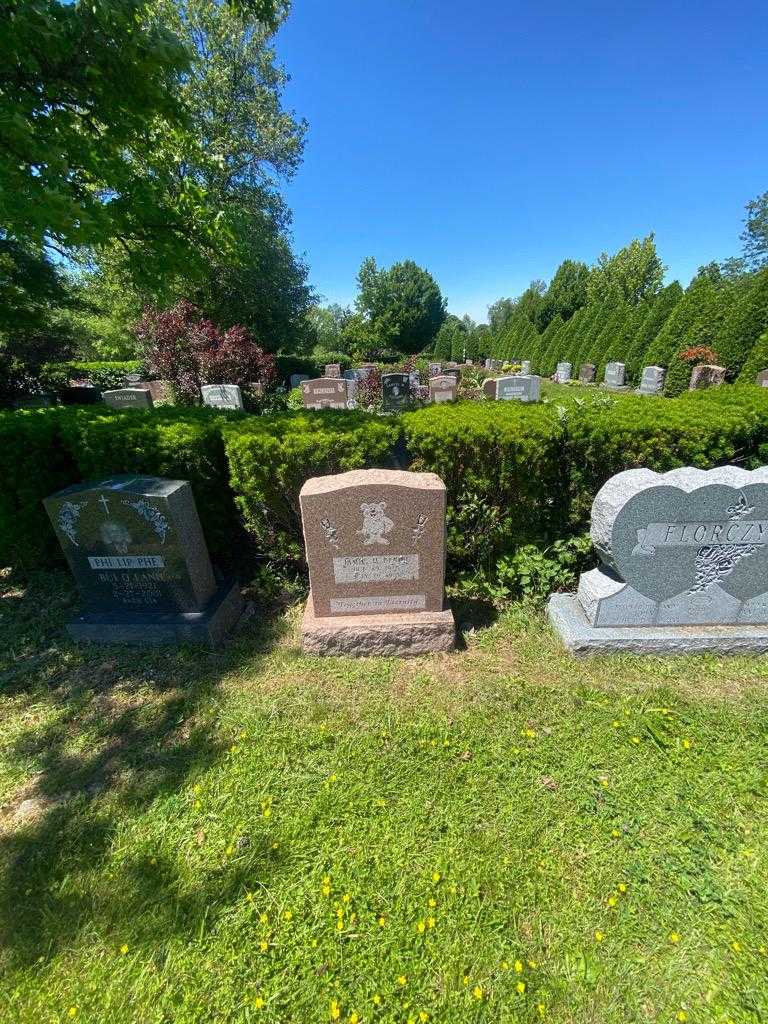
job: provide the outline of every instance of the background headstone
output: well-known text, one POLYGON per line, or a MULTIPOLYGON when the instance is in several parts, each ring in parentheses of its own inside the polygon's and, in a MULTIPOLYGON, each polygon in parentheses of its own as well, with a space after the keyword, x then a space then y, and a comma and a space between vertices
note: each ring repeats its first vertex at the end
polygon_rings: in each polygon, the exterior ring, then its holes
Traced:
POLYGON ((540 400, 540 377, 533 375, 525 375, 518 374, 509 376, 502 376, 496 380, 496 400, 516 400, 524 402, 536 402, 540 400))
POLYGON ((571 380, 572 368, 572 364, 569 362, 559 362, 556 367, 555 380, 559 383, 564 383, 571 380))
POLYGON ((105 403, 114 408, 123 409, 127 408, 142 409, 150 409, 154 406, 151 391, 143 388, 124 388, 122 389, 109 390, 102 392, 102 398, 105 403))
POLYGON ((357 369, 358 375, 360 380, 366 380, 376 368, 375 364, 361 364, 357 369))
POLYGON ((396 411, 410 406, 412 401, 411 394, 412 383, 409 375, 402 373, 383 374, 381 379, 382 387, 382 406, 385 411, 396 411))
POLYGON ((523 360, 521 363, 521 374, 525 376, 530 375, 531 371, 531 360, 523 360))
POLYGON ((94 404, 103 401, 102 392, 97 388, 93 386, 75 385, 69 385, 59 389, 58 394, 63 405, 94 404))
POLYGON ((690 381, 689 390, 694 390, 705 389, 714 386, 718 386, 724 383, 726 371, 725 367, 703 364, 695 367, 692 372, 690 381))
POLYGON ((604 386, 610 389, 623 389, 626 385, 626 375, 625 364, 620 362, 610 362, 606 364, 604 376, 604 386))
POLYGON ((761 387, 768 387, 768 369, 764 369, 757 374, 756 381, 757 385, 761 387))
POLYGON ((341 364, 337 363, 333 363, 331 364, 326 364, 324 371, 324 376, 327 378, 337 378, 341 377, 341 364))
POLYGON ((492 360, 490 358, 486 358, 484 362, 484 367, 487 371, 491 369, 492 360))
POLYGON ((639 394, 648 395, 660 395, 663 391, 666 375, 666 369, 658 366, 645 366, 643 370, 639 388, 637 389, 639 394))
POLYGON ((340 378, 325 378, 303 381, 301 387, 304 407, 311 409, 336 408, 347 408, 347 403, 349 399, 348 388, 349 382, 340 378))
POLYGON ((430 401, 437 403, 455 401, 457 396, 457 382, 454 375, 442 375, 429 378, 429 393, 430 401))
POLYGON ((201 390, 203 405, 219 408, 242 410, 244 407, 241 388, 237 385, 225 384, 216 384, 212 385, 202 385, 201 390))
POLYGON ((501 371, 503 365, 503 361, 498 359, 490 359, 490 369, 494 372, 501 371))
POLYGON ((289 380, 290 389, 292 390, 300 386, 302 382, 310 379, 309 374, 291 374, 289 380))
POLYGON ((442 364, 438 362, 430 362, 428 365, 428 372, 430 378, 440 376, 442 372, 442 364))
POLYGON ((106 642, 155 643, 188 639, 216 643, 243 606, 239 588, 231 581, 217 586, 189 483, 153 477, 118 476, 91 483, 76 484, 45 499, 44 505, 81 593, 82 614, 68 627, 74 638, 106 642))
POLYGON ((497 396, 497 378, 486 378, 483 384, 483 390, 487 399, 491 400, 495 400, 497 396))
POLYGON ((596 376, 596 364, 586 363, 581 366, 579 373, 579 380, 584 384, 594 383, 596 376))

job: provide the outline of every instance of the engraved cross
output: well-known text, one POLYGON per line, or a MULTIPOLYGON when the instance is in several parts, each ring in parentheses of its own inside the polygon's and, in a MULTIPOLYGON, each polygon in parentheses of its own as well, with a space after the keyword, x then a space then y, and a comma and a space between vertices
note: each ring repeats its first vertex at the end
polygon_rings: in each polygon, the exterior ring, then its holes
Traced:
POLYGON ((105 516, 108 515, 108 505, 109 503, 107 498, 102 494, 98 502, 103 505, 105 512, 105 516))

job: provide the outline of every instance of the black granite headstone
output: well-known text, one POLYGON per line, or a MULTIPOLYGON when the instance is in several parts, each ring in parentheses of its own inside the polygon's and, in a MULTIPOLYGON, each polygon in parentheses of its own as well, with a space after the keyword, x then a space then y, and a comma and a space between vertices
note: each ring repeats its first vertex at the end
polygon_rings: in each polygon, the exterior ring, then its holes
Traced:
POLYGON ((382 374, 382 406, 384 411, 396 411, 410 406, 412 401, 411 390, 411 380, 409 374, 397 373, 382 374))

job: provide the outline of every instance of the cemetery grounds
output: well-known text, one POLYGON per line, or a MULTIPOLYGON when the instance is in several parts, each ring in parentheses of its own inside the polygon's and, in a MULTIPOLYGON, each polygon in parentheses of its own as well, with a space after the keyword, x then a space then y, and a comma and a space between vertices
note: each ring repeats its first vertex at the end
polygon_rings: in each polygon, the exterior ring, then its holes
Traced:
POLYGON ((578 661, 565 654, 539 609, 516 605, 482 627, 471 608, 458 609, 467 648, 411 660, 304 657, 298 651, 299 608, 248 619, 227 648, 214 652, 74 647, 62 631, 77 598, 65 571, 0 580, 0 804, 1 1020, 22 1024, 75 1021, 91 1024, 238 1022, 615 1022, 624 1021, 758 1022, 768 1015, 766 671, 763 659, 613 657, 578 661))

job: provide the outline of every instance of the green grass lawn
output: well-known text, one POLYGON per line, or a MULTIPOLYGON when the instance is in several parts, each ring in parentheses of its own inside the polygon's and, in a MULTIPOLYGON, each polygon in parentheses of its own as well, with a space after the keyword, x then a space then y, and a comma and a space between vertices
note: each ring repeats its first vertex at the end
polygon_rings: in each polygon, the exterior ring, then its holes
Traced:
POLYGON ((0 1021, 29 1024, 75 1020, 90 1024, 221 1022, 625 1022, 630 1021, 755 1022, 768 1020, 768 777, 766 661, 621 657, 575 662, 563 653, 540 613, 515 607, 487 628, 468 633, 466 651, 408 661, 305 658, 296 651, 296 609, 266 626, 256 615, 223 652, 75 649, 60 631, 73 603, 71 580, 65 573, 36 577, 26 589, 9 575, 0 581, 0 1021))

